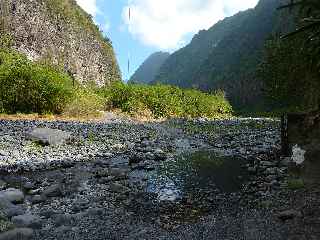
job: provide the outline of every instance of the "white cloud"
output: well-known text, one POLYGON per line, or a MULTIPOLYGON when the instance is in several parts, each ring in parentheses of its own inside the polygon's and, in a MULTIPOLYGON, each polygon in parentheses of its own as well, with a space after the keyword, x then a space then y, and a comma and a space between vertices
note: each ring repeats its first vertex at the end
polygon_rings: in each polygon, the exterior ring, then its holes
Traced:
POLYGON ((239 11, 247 9, 255 6, 258 0, 174 0, 128 0, 127 4, 124 8, 122 14, 123 20, 127 26, 130 33, 144 43, 144 44, 167 50, 172 50, 183 45, 185 42, 186 35, 195 33, 202 29, 207 29, 218 21, 239 11), (131 18, 130 22, 128 17, 129 7, 131 10, 131 18))
POLYGON ((94 17, 97 15, 98 11, 97 3, 96 0, 76 0, 79 6, 81 6, 86 12, 90 14, 94 17))
POLYGON ((106 21, 104 25, 103 23, 102 29, 104 32, 108 32, 111 26, 110 27, 110 22, 106 21))

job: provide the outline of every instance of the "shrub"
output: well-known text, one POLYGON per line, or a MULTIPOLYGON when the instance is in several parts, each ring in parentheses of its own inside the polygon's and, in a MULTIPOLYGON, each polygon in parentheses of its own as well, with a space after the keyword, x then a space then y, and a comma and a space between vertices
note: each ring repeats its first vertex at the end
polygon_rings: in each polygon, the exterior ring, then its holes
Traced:
POLYGON ((125 112, 132 114, 139 112, 143 112, 150 111, 154 117, 158 118, 163 117, 209 117, 211 118, 225 116, 231 113, 232 109, 230 105, 226 100, 222 92, 211 94, 203 93, 197 90, 183 90, 177 87, 164 85, 146 86, 148 85, 126 85, 120 82, 118 82, 106 89, 101 89, 99 92, 102 96, 106 98, 109 108, 118 108, 125 112))
POLYGON ((101 111, 103 111, 105 106, 105 99, 95 93, 92 89, 83 87, 79 87, 75 90, 74 94, 73 99, 70 103, 68 103, 63 112, 64 115, 71 117, 97 117, 101 115, 101 111))
POLYGON ((11 50, 0 49, 0 111, 8 113, 15 113, 19 112, 24 113, 61 113, 66 104, 71 98, 73 93, 72 86, 72 79, 66 74, 53 67, 30 62, 25 56, 11 50))

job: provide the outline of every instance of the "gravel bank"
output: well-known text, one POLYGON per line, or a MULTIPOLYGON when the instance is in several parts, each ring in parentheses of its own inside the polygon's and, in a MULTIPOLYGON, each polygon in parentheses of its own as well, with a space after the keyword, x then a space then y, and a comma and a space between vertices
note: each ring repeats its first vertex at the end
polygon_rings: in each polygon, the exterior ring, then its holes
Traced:
POLYGON ((26 232, 25 240, 32 234, 31 239, 151 239, 320 239, 316 226, 320 223, 317 211, 311 211, 319 208, 318 201, 320 192, 314 189, 289 190, 286 183, 288 176, 287 171, 288 159, 281 159, 278 155, 280 137, 278 121, 267 119, 240 119, 213 121, 199 119, 194 121, 172 120, 161 123, 138 124, 131 122, 120 121, 103 123, 17 121, 0 120, 0 169, 2 173, 0 181, 0 195, 8 204, 1 204, 0 226, 4 226, 3 232, 15 226, 26 232), (157 193, 146 191, 149 173, 155 171, 163 164, 174 159, 182 153, 194 152, 202 149, 208 149, 224 156, 236 156, 246 160, 243 165, 249 176, 236 193, 226 193, 213 186, 207 192, 197 188, 192 196, 185 196, 177 201, 160 201, 157 193), (36 128, 45 128, 58 129, 70 133, 72 137, 63 145, 41 145, 28 139, 28 133, 36 128), (17 202, 7 200, 7 196, 3 195, 8 189, 21 199, 17 202))

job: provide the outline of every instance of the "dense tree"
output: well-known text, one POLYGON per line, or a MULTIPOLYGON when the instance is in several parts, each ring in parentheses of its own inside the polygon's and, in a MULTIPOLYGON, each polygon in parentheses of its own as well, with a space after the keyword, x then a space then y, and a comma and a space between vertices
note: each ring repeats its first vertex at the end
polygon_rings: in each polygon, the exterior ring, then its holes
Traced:
POLYGON ((297 28, 293 31, 283 36, 274 38, 267 43, 265 51, 265 57, 261 65, 259 72, 265 84, 265 91, 269 104, 275 109, 279 109, 289 111, 294 111, 298 110, 307 111, 316 109, 319 105, 320 75, 319 77, 320 67, 320 61, 319 57, 320 51, 320 2, 317 0, 303 0, 295 1, 293 0, 288 3, 279 7, 279 10, 288 9, 295 14, 299 8, 298 16, 299 20, 297 24, 297 28))
POLYGON ((309 61, 311 57, 310 53, 301 47, 304 41, 302 37, 298 37, 293 39, 280 39, 279 37, 275 37, 267 42, 265 50, 265 56, 259 68, 258 74, 264 81, 264 91, 269 109, 276 110, 294 111, 303 110, 313 110, 317 105, 319 96, 318 89, 319 91, 318 73, 312 66, 309 61))
POLYGON ((300 25, 296 30, 282 37, 286 38, 303 35, 304 40, 303 45, 304 51, 308 51, 311 56, 310 60, 311 60, 312 65, 316 67, 320 72, 320 61, 319 57, 320 51, 320 0, 292 0, 287 4, 279 7, 279 9, 283 9, 287 8, 292 9, 298 7, 300 8, 300 14, 301 18, 300 25))

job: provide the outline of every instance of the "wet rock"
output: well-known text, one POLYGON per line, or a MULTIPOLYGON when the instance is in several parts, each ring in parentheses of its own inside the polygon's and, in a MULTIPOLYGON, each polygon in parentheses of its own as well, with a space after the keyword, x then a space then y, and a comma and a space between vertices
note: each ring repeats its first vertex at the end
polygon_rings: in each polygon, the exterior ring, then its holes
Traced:
POLYGON ((52 216, 54 224, 56 224, 54 225, 58 227, 61 226, 69 226, 71 225, 74 218, 74 216, 70 214, 56 214, 52 216))
POLYGON ((161 149, 156 149, 154 152, 155 160, 160 161, 162 161, 166 159, 166 155, 164 151, 161 149))
POLYGON ((262 161, 259 163, 263 166, 267 167, 271 167, 275 165, 275 164, 269 161, 262 161))
POLYGON ((23 187, 23 189, 27 191, 35 189, 35 185, 31 182, 27 181, 29 182, 25 182, 22 187, 23 187))
POLYGON ((29 240, 33 239, 34 233, 34 231, 30 228, 17 228, 0 234, 0 240, 29 240))
POLYGON ((112 168, 123 168, 128 166, 130 161, 129 158, 120 156, 121 157, 116 157, 111 159, 109 165, 112 168))
POLYGON ((0 198, 4 198, 8 200, 9 202, 14 203, 22 203, 24 200, 24 195, 22 191, 18 189, 12 188, 6 190, 0 191, 0 198))
POLYGON ((7 185, 7 183, 5 181, 1 180, 0 181, 0 190, 2 190, 6 189, 7 185))
POLYGON ((26 193, 29 195, 38 195, 43 191, 40 189, 33 189, 31 190, 30 190, 26 193))
POLYGON ((156 157, 155 156, 152 152, 148 152, 145 154, 145 158, 151 160, 152 160, 156 157))
POLYGON ((60 184, 56 184, 52 185, 47 188, 43 191, 43 195, 46 197, 57 197, 62 196, 62 189, 60 184))
POLYGON ((256 167, 249 167, 248 170, 249 173, 252 174, 256 174, 257 170, 256 167))
POLYGON ((86 211, 86 215, 91 216, 98 216, 103 215, 104 210, 101 208, 91 208, 86 211))
POLYGON ((24 213, 24 209, 20 206, 15 205, 8 200, 8 199, 4 197, 0 197, 0 210, 9 218, 11 218, 13 216, 20 215, 24 213))
POLYGON ((112 168, 109 170, 109 174, 115 178, 115 180, 118 180, 127 178, 127 173, 128 173, 127 169, 117 168, 112 168))
MULTIPOLYGON (((9 175, 7 176, 6 176, 2 179, 8 184, 6 185, 15 186, 23 186, 23 184, 28 181, 29 181, 29 179, 25 177, 18 175, 9 175)), ((19 155, 20 153, 15 154, 17 155, 17 154, 19 155)), ((14 155, 13 153, 12 155, 14 155)))
POLYGON ((269 175, 273 175, 277 174, 278 169, 276 168, 268 168, 265 170, 265 174, 269 175))
POLYGON ((277 216, 279 219, 283 221, 293 219, 297 217, 302 217, 302 215, 300 211, 292 210, 285 210, 287 211, 280 212, 277 216))
POLYGON ((72 231, 72 227, 69 226, 65 226, 64 225, 57 227, 55 230, 55 231, 58 235, 61 234, 62 234, 72 231))
POLYGON ((119 193, 126 193, 130 191, 130 189, 126 187, 121 184, 117 183, 111 183, 110 185, 110 189, 112 192, 119 193))
POLYGON ((130 156, 129 161, 129 165, 136 164, 144 160, 144 155, 141 153, 134 153, 130 156))
POLYGON ((47 218, 52 218, 50 217, 54 216, 58 214, 62 214, 61 213, 54 211, 56 210, 48 209, 43 209, 40 214, 40 216, 47 218))
POLYGON ((284 157, 286 158, 282 158, 280 162, 280 164, 281 166, 288 167, 292 161, 291 157, 284 157))
POLYGON ((46 201, 46 197, 43 195, 34 195, 33 197, 32 195, 31 202, 32 204, 36 204, 41 203, 46 201))
POLYGON ((76 212, 82 210, 87 209, 89 206, 90 202, 88 200, 84 200, 80 199, 81 200, 77 200, 72 207, 72 210, 76 212))
POLYGON ((12 222, 18 227, 27 227, 35 229, 41 228, 42 224, 42 221, 40 217, 36 215, 27 214, 15 216, 12 218, 12 222))
POLYGON ((71 137, 71 133, 56 129, 44 128, 36 128, 31 131, 32 132, 27 133, 27 138, 33 141, 38 142, 41 144, 46 145, 56 145, 65 144, 71 137))
POLYGON ((20 206, 12 205, 2 210, 5 215, 9 218, 14 217, 12 216, 16 216, 24 214, 25 212, 24 208, 23 208, 20 206))
POLYGON ((101 169, 97 171, 95 175, 96 175, 96 177, 100 178, 104 177, 108 177, 110 174, 108 169, 101 169))

